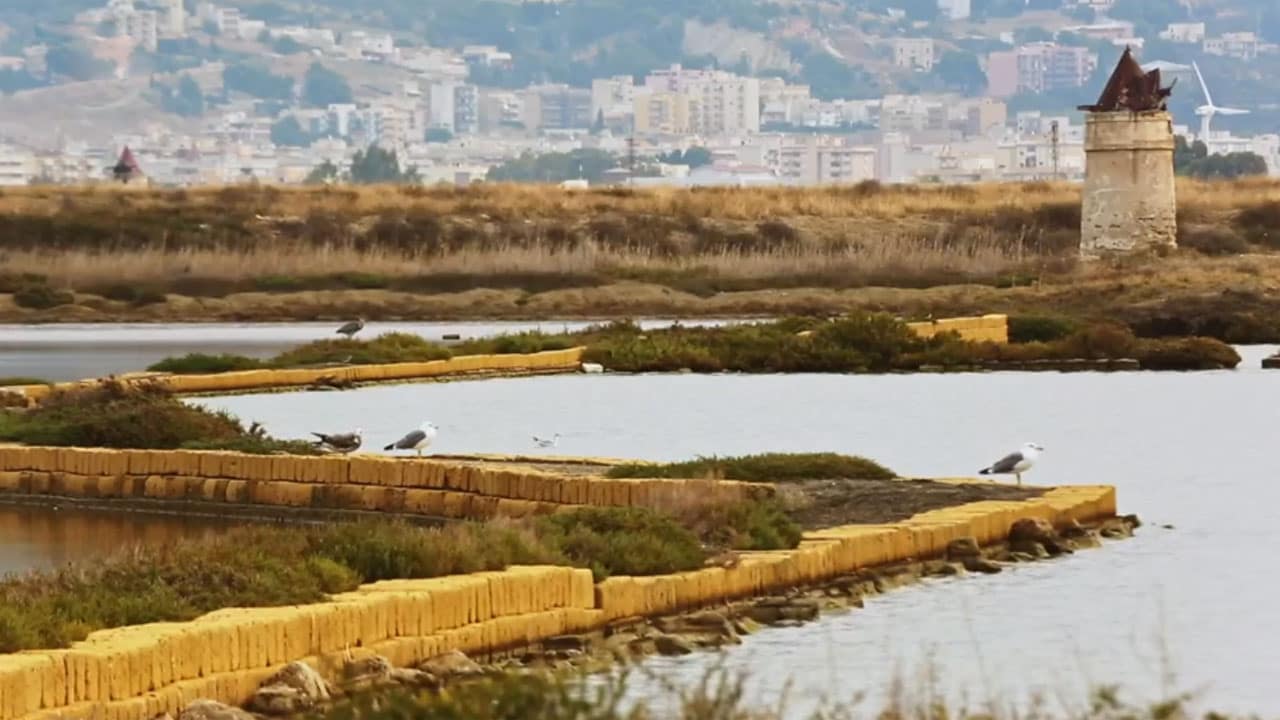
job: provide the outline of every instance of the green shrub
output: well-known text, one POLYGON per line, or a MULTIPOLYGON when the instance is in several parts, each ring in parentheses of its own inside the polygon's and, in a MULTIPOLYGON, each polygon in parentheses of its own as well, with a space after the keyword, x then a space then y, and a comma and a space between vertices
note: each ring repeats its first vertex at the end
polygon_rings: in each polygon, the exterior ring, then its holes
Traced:
POLYGON ((688 461, 660 464, 625 464, 611 467, 606 475, 616 478, 714 478, 755 482, 781 482, 820 479, 891 479, 897 476, 892 471, 869 459, 832 453, 768 453, 734 457, 706 457, 688 461))
POLYGON ((1008 329, 1010 342, 1018 343, 1035 342, 1047 342, 1064 339, 1072 334, 1077 329, 1077 324, 1069 319, 1057 316, 1013 315, 1008 317, 1008 329))
POLYGON ((802 537, 803 531, 777 500, 763 499, 735 503, 728 505, 709 505, 698 509, 696 516, 691 513, 682 513, 681 517, 698 535, 703 543, 713 548, 751 551, 789 549, 797 547, 802 537))
POLYGON ((206 374, 257 369, 267 366, 261 361, 253 358, 231 354, 218 354, 190 353, 184 356, 166 358, 148 367, 148 371, 178 374, 206 374))
POLYGON ((428 341, 417 335, 405 333, 386 333, 371 340, 337 339, 316 341, 279 354, 270 363, 276 367, 289 367, 340 362, 355 364, 373 364, 407 362, 419 362, 451 358, 452 354, 448 348, 428 341))
POLYGON ((74 293, 69 291, 56 289, 46 284, 28 284, 19 288, 13 295, 14 303, 20 307, 31 309, 45 309, 75 303, 74 293))
POLYGON ((297 277, 284 275, 266 275, 257 277, 253 279, 253 284, 256 289, 265 292, 287 292, 301 290, 307 285, 302 279, 297 277))
POLYGON ((163 291, 155 288, 137 286, 126 284, 115 284, 100 290, 96 293, 108 299, 127 303, 137 306, 166 302, 166 296, 163 291))
POLYGON ((571 336, 548 334, 538 331, 527 331, 458 343, 450 348, 454 355, 493 354, 528 354, 546 351, 568 349, 576 344, 571 336))
POLYGON ((354 289, 384 289, 390 286, 391 280, 384 276, 370 273, 348 272, 333 275, 332 279, 343 287, 354 289))
POLYGON ((704 565, 706 554, 695 534, 669 516, 648 509, 619 507, 615 508, 587 508, 556 514, 539 519, 538 529, 545 542, 575 565, 589 567, 598 581, 613 575, 656 575, 697 569, 704 565))
POLYGON ((17 376, 10 376, 8 377, 0 377, 0 387, 34 385, 48 385, 52 384, 51 382, 40 378, 17 376))

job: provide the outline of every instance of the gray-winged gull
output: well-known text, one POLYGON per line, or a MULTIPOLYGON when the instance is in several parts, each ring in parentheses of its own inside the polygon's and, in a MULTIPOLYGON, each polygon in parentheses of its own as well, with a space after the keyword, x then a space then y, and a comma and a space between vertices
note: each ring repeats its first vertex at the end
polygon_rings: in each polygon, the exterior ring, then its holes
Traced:
POLYGON ((436 437, 438 430, 437 426, 429 422, 425 422, 416 430, 412 431, 397 441, 384 447, 384 451, 401 450, 414 450, 420 457, 423 449, 427 448, 436 437))
POLYGON ((364 319, 358 319, 346 323, 336 330, 336 334, 344 335, 348 340, 364 328, 364 319))
POLYGON ((981 475, 1002 474, 1014 474, 1017 478, 1017 482, 1021 486, 1021 474, 1029 470, 1044 450, 1044 448, 1036 443, 1028 442, 1018 451, 1008 455, 986 468, 979 471, 981 475))
POLYGON ((535 445, 541 448, 551 448, 557 446, 561 435, 557 432, 552 438, 548 439, 537 436, 533 436, 533 441, 535 445))
POLYGON ((358 428, 353 432, 340 434, 327 434, 314 432, 310 433, 318 438, 316 445, 343 453, 350 453, 360 448, 362 444, 362 429, 358 428))

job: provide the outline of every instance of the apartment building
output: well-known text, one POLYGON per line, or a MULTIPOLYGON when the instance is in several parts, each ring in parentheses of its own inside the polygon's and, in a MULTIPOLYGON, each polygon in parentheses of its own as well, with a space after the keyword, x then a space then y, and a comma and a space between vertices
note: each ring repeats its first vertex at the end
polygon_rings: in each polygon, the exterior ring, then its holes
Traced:
POLYGON ((666 135, 689 134, 693 132, 693 125, 697 112, 697 103, 686 94, 670 92, 641 91, 634 95, 633 102, 634 130, 636 134, 643 135, 662 134, 666 135))
POLYGON ((970 17, 971 13, 971 0, 938 0, 938 8, 941 15, 949 20, 964 20, 970 17))
POLYGON ((31 180, 38 175, 40 171, 36 155, 29 150, 11 145, 0 145, 0 186, 24 186, 30 184, 31 180))
POLYGON ((591 90, 576 88, 563 84, 546 84, 526 88, 522 93, 523 102, 522 113, 523 124, 529 129, 550 130, 585 129, 590 128, 594 119, 591 113, 591 90))
POLYGON ((1082 87, 1089 79, 1097 66, 1097 56, 1086 48, 1060 45, 1050 42, 1040 42, 1022 46, 1011 51, 994 52, 989 54, 987 63, 988 95, 995 97, 1006 97, 1021 93, 1042 93, 1056 90, 1082 87))
POLYGON ((760 80, 717 70, 688 70, 674 64, 670 68, 652 72, 646 77, 644 88, 652 92, 687 94, 691 104, 693 132, 706 135, 749 133, 757 133, 760 129, 760 80))
POLYGON ((474 85, 449 81, 434 84, 430 87, 428 99, 430 127, 444 129, 456 134, 474 134, 480 130, 480 106, 479 89, 474 85))
POLYGON ((1247 61, 1256 58, 1263 43, 1254 32, 1235 32, 1233 33, 1225 33, 1220 37, 1204 39, 1202 47, 1203 52, 1210 55, 1225 56, 1247 61))
POLYGON ((897 67, 926 72, 931 70, 935 61, 935 41, 931 38, 895 38, 892 42, 893 61, 897 67))
POLYGON ((627 75, 593 79, 591 93, 591 113, 593 120, 602 118, 606 125, 613 126, 625 124, 632 117, 636 91, 636 86, 632 77, 627 75))
POLYGON ((1159 37, 1163 40, 1170 42, 1188 44, 1200 44, 1206 39, 1206 27, 1204 22, 1196 23, 1170 23, 1165 30, 1159 33, 1159 37))

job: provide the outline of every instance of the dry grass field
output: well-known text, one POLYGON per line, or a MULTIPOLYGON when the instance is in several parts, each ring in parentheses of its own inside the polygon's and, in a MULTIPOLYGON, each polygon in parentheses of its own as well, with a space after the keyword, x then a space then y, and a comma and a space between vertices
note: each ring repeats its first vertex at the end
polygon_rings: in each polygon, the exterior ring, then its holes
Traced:
POLYGON ((1080 218, 1078 185, 1043 183, 960 186, 883 186, 871 183, 848 187, 570 191, 537 185, 482 185, 464 189, 389 186, 335 187, 231 186, 181 190, 146 190, 113 186, 8 188, 0 194, 0 320, 123 319, 188 320, 321 318, 363 312, 372 317, 477 317, 610 316, 664 312, 694 315, 837 311, 854 307, 881 307, 906 312, 1018 309, 1151 315, 1164 303, 1222 306, 1221 290, 1259 296, 1229 311, 1270 311, 1268 294, 1280 275, 1280 182, 1251 181, 1179 184, 1181 251, 1170 257, 1079 267, 1075 256, 1080 218))

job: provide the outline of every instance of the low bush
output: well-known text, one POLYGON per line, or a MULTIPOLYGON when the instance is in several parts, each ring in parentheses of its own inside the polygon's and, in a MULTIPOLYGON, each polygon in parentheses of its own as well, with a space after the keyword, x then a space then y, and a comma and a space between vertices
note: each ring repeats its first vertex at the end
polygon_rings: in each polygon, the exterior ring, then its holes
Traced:
POLYGON ((670 516, 642 508, 584 508, 577 510, 551 515, 538 520, 538 531, 548 545, 560 553, 575 565, 590 568, 598 581, 613 575, 650 575, 694 570, 703 566, 706 554, 697 536, 670 516))
POLYGON ((165 302, 166 296, 162 290, 154 288, 127 284, 114 284, 94 292, 108 299, 128 303, 135 306, 140 306, 165 302))
POLYGON ((406 362, 419 362, 451 358, 452 354, 448 348, 428 341, 417 335, 405 333, 386 333, 371 340, 337 339, 316 341, 279 354, 269 364, 279 367, 290 367, 341 362, 353 364, 372 364, 406 362))
POLYGON ((450 348, 454 355, 495 354, 528 354, 546 351, 566 349, 575 346, 574 337, 562 334, 549 334, 538 331, 527 331, 488 338, 466 341, 455 345, 450 348))
POLYGON ((11 376, 7 377, 0 377, 0 387, 33 385, 50 385, 50 381, 39 378, 20 376, 11 376))
POLYGON ((1249 252, 1251 248, 1248 239, 1237 232, 1225 227, 1196 225, 1187 227, 1179 226, 1177 241, 1179 247, 1189 248, 1207 256, 1216 256, 1237 255, 1249 252))
POLYGON ((706 457, 688 461, 660 464, 625 464, 611 467, 606 475, 616 478, 712 478, 758 482, 782 482, 821 479, 891 479, 897 476, 892 471, 869 459, 832 453, 769 453, 732 457, 706 457))
POLYGON ((15 293, 26 287, 34 285, 43 285, 47 284, 47 278, 45 275, 33 273, 0 273, 0 293, 10 294, 15 293))
POLYGON ((1141 341, 1135 354, 1143 370, 1210 370, 1235 368, 1242 359, 1234 348, 1218 340, 1200 337, 1191 338, 1149 339, 1141 341))
MULTIPOLYGON (((140 383, 128 385, 115 381, 108 381, 94 386, 54 392, 34 409, 20 414, 9 413, 0 415, 0 439, 38 445, 149 449, 174 449, 195 444, 207 447, 233 447, 240 443, 264 445, 278 442, 247 430, 231 415, 183 403, 157 384, 140 383)), ((284 444, 280 449, 301 449, 301 445, 284 444)))
POLYGON ((71 291, 56 289, 46 284, 26 284, 16 290, 13 295, 14 303, 20 307, 31 309, 46 309, 75 303, 75 297, 71 291))
POLYGON ((267 367, 262 361, 245 356, 230 354, 218 354, 190 353, 184 356, 166 358, 148 367, 148 371, 178 374, 204 374, 257 369, 267 367))
POLYGON ((1077 328, 1077 323, 1067 318, 1056 316, 1037 316, 1013 315, 1008 317, 1008 329, 1010 342, 1018 343, 1033 342, 1047 342, 1064 339, 1072 334, 1077 328))
POLYGON ((723 505, 708 504, 697 509, 680 513, 680 519, 689 526, 706 546, 719 550, 738 550, 751 551, 788 549, 795 548, 802 538, 803 530, 789 515, 781 503, 772 499, 763 499, 723 505))

